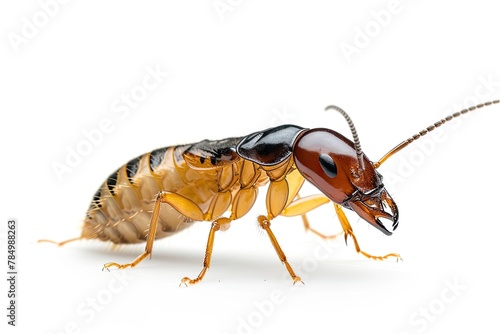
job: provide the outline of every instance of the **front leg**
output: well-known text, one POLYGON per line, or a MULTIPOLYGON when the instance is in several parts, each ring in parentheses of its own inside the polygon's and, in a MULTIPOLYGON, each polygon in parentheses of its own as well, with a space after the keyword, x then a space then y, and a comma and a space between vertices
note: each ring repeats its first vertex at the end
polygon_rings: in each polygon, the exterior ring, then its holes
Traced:
POLYGON ((280 180, 271 181, 268 190, 266 198, 266 207, 268 212, 267 216, 261 215, 257 218, 261 228, 265 230, 280 260, 285 266, 293 281, 293 284, 300 282, 304 284, 299 276, 297 276, 288 261, 275 236, 270 227, 272 218, 282 214, 296 196, 304 180, 300 175, 296 169, 284 178, 280 180))
POLYGON ((304 284, 299 276, 296 275, 289 263, 274 234, 270 228, 271 223, 269 218, 265 216, 261 215, 257 217, 260 227, 266 231, 275 250, 278 256, 281 261, 285 266, 291 277, 293 281, 293 284, 300 282, 304 284))
POLYGON ((350 236, 354 243, 356 251, 361 254, 368 258, 378 260, 384 260, 390 257, 396 257, 398 260, 401 259, 400 255, 397 253, 392 253, 382 256, 375 256, 368 253, 362 250, 361 249, 354 234, 351 226, 347 218, 340 205, 334 203, 335 210, 342 226, 344 233, 344 237, 347 244, 347 237, 350 236))
POLYGON ((354 243, 357 252, 371 259, 382 260, 392 257, 396 257, 398 259, 402 259, 398 253, 392 253, 382 256, 374 256, 362 250, 361 249, 351 226, 347 218, 340 205, 334 203, 334 208, 342 228, 343 232, 330 236, 325 235, 311 228, 307 219, 306 214, 311 211, 324 204, 331 202, 325 195, 314 195, 302 198, 298 198, 287 206, 280 215, 289 217, 301 215, 306 229, 323 238, 334 238, 343 233, 347 245, 347 238, 351 237, 354 243))

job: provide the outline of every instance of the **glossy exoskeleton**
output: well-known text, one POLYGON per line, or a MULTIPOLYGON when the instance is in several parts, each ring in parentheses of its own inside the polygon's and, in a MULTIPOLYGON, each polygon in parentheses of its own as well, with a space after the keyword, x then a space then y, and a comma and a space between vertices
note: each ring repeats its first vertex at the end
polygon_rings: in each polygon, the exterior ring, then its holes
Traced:
POLYGON ((310 227, 305 214, 321 205, 332 202, 342 227, 345 240, 350 236, 353 240, 356 251, 369 258, 382 260, 391 257, 399 258, 399 254, 393 253, 382 256, 375 256, 361 250, 343 209, 350 209, 386 235, 391 235, 399 222, 398 207, 385 188, 377 168, 391 156, 412 142, 448 121, 470 111, 499 102, 495 100, 466 109, 446 117, 399 144, 377 162, 372 162, 362 151, 354 125, 348 115, 341 109, 335 106, 326 107, 338 111, 346 118, 353 136, 353 142, 334 130, 322 128, 307 129, 294 125, 282 125, 242 137, 213 141, 206 140, 195 144, 160 148, 131 160, 116 171, 104 182, 96 193, 87 213, 81 236, 57 244, 61 245, 79 239, 99 239, 117 244, 146 242, 145 251, 129 264, 105 263, 104 268, 120 268, 133 267, 152 253, 154 240, 171 235, 189 226, 196 221, 212 221, 202 270, 196 278, 183 277, 181 284, 193 284, 201 281, 210 265, 215 232, 228 229, 231 222, 247 214, 257 198, 259 187, 268 184, 266 199, 267 214, 258 216, 257 220, 261 228, 265 230, 281 261, 286 267, 294 282, 301 282, 300 277, 295 274, 270 227, 273 219, 278 216, 302 216, 306 228, 321 237, 327 237, 310 227), (306 179, 322 193, 306 197, 299 197, 298 192, 306 179))

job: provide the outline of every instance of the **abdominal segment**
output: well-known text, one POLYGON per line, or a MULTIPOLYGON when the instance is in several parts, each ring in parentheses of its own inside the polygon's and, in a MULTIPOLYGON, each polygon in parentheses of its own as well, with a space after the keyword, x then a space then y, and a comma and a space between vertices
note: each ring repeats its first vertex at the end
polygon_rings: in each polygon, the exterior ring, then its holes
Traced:
MULTIPOLYGON (((180 167, 174 160, 175 147, 168 147, 152 151, 130 161, 108 177, 95 194, 87 213, 82 232, 82 237, 89 239, 99 239, 103 241, 110 241, 116 244, 129 243, 137 243, 145 241, 148 234, 148 226, 151 218, 151 214, 157 193, 161 190, 177 192, 190 187, 183 181, 182 164, 182 158, 179 159, 180 167)), ((163 238, 173 234, 191 225, 192 221, 179 213, 167 204, 162 204, 155 238, 163 238)))

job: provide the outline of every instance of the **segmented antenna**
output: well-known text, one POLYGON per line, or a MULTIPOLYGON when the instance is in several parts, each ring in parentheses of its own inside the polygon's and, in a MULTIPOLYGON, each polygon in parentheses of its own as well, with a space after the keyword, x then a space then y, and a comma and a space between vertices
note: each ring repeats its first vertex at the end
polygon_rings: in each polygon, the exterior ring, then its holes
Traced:
POLYGON ((419 132, 412 136, 395 147, 381 158, 378 162, 374 163, 374 167, 377 168, 390 157, 411 143, 444 124, 445 123, 451 120, 469 112, 489 105, 500 103, 500 99, 491 101, 479 104, 476 105, 452 114, 438 121, 419 132))
POLYGON ((334 105, 330 105, 325 108, 325 112, 326 111, 330 109, 333 109, 337 111, 344 116, 350 128, 353 138, 358 161, 360 170, 364 170, 364 161, 362 156, 363 154, 360 143, 358 135, 356 130, 354 124, 349 116, 344 110, 339 107, 334 105))

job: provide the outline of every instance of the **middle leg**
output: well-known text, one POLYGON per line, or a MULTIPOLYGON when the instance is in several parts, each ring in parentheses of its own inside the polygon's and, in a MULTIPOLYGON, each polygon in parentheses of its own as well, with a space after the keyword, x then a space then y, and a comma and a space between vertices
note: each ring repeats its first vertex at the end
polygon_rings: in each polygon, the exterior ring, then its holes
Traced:
POLYGON ((215 235, 215 232, 229 228, 229 225, 232 220, 228 218, 223 217, 216 220, 212 223, 208 238, 203 264, 203 268, 199 274, 194 280, 188 277, 184 277, 181 281, 180 285, 184 284, 186 286, 195 284, 201 281, 210 266, 212 254, 215 235))
POLYGON ((300 282, 304 284, 299 276, 296 275, 289 263, 275 236, 270 227, 271 223, 269 218, 265 216, 261 215, 257 217, 260 227, 266 231, 275 250, 279 258, 286 268, 293 280, 294 284, 300 282))

